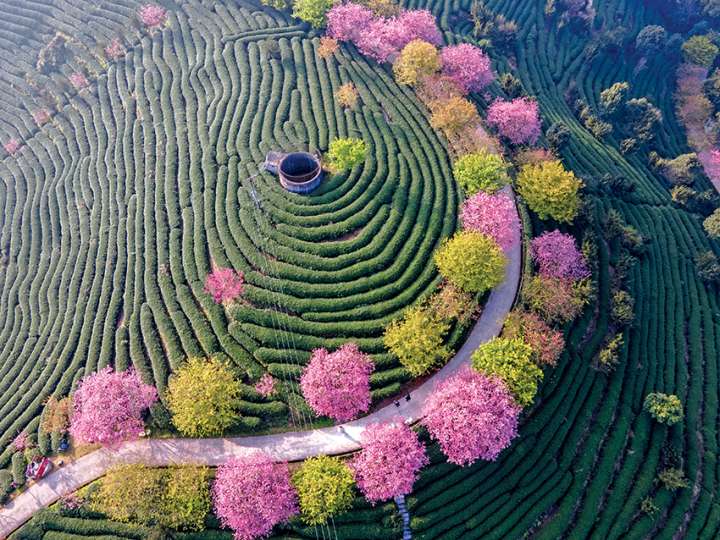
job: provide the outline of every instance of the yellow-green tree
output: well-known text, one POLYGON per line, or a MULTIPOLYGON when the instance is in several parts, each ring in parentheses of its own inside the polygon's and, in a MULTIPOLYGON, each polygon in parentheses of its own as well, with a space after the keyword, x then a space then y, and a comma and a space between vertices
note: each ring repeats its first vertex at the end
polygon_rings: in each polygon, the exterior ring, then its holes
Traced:
POLYGON ((218 436, 239 420, 240 386, 233 373, 224 363, 216 359, 191 358, 170 378, 167 394, 167 405, 172 415, 173 424, 184 435, 193 437, 218 436))
POLYGON ((509 183, 509 177, 507 173, 507 165, 501 156, 484 150, 462 156, 453 164, 453 175, 468 197, 480 191, 493 193, 509 183))
POLYGON ((720 238, 720 209, 716 209, 713 213, 704 220, 703 225, 708 235, 712 238, 720 238))
POLYGON ((415 85, 418 81, 427 76, 431 75, 440 69, 441 63, 439 54, 435 46, 425 41, 416 39, 409 42, 403 49, 393 65, 393 71, 398 84, 415 85))
POLYGON ((406 310, 401 319, 392 321, 385 329, 384 338, 384 344, 390 351, 413 376, 419 376, 446 362, 450 356, 450 350, 444 345, 444 337, 450 327, 449 323, 439 317, 436 313, 425 307, 417 306, 406 310))
POLYGON ((326 17, 326 13, 333 5, 333 0, 294 0, 293 5, 293 10, 292 15, 308 23, 315 28, 321 28, 325 23, 326 17))
POLYGON ((560 161, 555 160, 532 164, 527 164, 522 167, 517 179, 518 192, 525 200, 530 208, 542 219, 552 218, 560 222, 571 223, 577 214, 580 204, 579 191, 583 184, 572 172, 565 169, 560 161))
POLYGON ((339 138, 332 141, 329 146, 327 154, 327 166, 333 172, 338 172, 347 169, 351 169, 356 166, 362 164, 365 160, 367 149, 365 142, 361 139, 353 138, 339 138))
POLYGON ((537 392, 538 384, 543 379, 543 372, 532 360, 532 348, 519 338, 510 339, 506 338, 495 338, 480 346, 471 356, 472 366, 475 370, 488 376, 496 376, 503 380, 516 401, 519 405, 524 407, 531 404, 537 392))
POLYGON ((435 254, 435 262, 441 275, 449 282, 455 286, 467 292, 482 293, 496 286, 503 280, 507 259, 502 250, 491 237, 474 231, 461 231, 448 240, 445 240, 435 254))
POLYGON ((319 456, 305 460, 297 471, 292 475, 292 482, 297 490, 302 520, 309 525, 320 525, 326 522, 331 516, 347 511, 351 506, 354 498, 353 487, 354 482, 352 473, 347 465, 337 458, 325 456, 319 456))
POLYGON ((101 481, 98 490, 93 493, 90 504, 93 509, 106 515, 116 521, 137 523, 150 526, 158 526, 181 530, 202 530, 211 506, 209 487, 210 474, 207 468, 193 467, 149 468, 141 464, 124 466, 111 470, 101 481))

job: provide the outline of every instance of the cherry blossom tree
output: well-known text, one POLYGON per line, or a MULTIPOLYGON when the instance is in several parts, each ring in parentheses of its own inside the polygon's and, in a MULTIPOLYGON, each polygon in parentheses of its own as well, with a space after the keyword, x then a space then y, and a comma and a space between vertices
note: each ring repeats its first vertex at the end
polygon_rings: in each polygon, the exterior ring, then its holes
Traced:
POLYGON ((125 48, 119 38, 114 38, 104 49, 105 54, 108 59, 116 61, 124 56, 126 52, 125 48))
POLYGON ((168 16, 167 10, 161 6, 156 4, 144 4, 138 11, 138 18, 145 27, 153 29, 162 26, 167 22, 168 16))
POLYGON ((326 14, 327 26, 327 32, 329 36, 340 41, 355 41, 363 34, 370 23, 374 18, 373 12, 368 8, 362 5, 350 2, 337 4, 330 9, 326 14))
POLYGON ((69 80, 73 87, 77 90, 81 90, 89 86, 89 82, 85 75, 81 72, 74 72, 69 76, 69 80))
POLYGON ((424 445, 419 440, 417 434, 399 419, 392 422, 369 424, 361 435, 362 450, 355 456, 350 465, 359 489, 371 503, 382 501, 410 493, 420 469, 428 463, 424 445))
POLYGON ((407 44, 416 39, 422 40, 437 46, 442 43, 442 36, 438 28, 434 17, 428 10, 404 10, 398 16, 390 18, 377 17, 371 20, 355 40, 356 45, 362 54, 374 59, 380 63, 392 61, 407 44))
POLYGON ((3 144, 3 148, 7 154, 13 155, 21 148, 21 143, 17 139, 13 138, 3 144))
POLYGON ((50 120, 51 116, 49 110, 45 108, 41 108, 33 111, 32 116, 34 121, 38 126, 42 126, 50 120))
POLYGON ((709 151, 707 158, 704 164, 704 168, 707 175, 711 180, 716 181, 720 181, 720 148, 716 148, 709 151))
POLYGON ((403 10, 397 18, 396 33, 398 41, 397 45, 400 50, 411 41, 417 39, 428 42, 436 46, 442 45, 443 40, 442 35, 437 26, 436 19, 430 11, 422 9, 420 10, 403 10))
POLYGON ((469 44, 461 44, 446 47, 441 50, 442 74, 449 77, 466 93, 480 91, 494 80, 494 75, 491 68, 490 58, 479 48, 469 44))
POLYGON ((276 381, 269 373, 265 373, 261 378, 255 385, 254 387, 257 392, 264 397, 268 397, 274 393, 276 389, 276 381))
POLYGON ((132 368, 123 372, 115 372, 109 366, 97 372, 84 377, 80 382, 74 396, 74 407, 70 425, 70 433, 77 440, 84 443, 98 443, 104 445, 110 445, 140 436, 144 429, 142 416, 144 411, 153 405, 157 400, 157 390, 151 385, 145 384, 132 368))
POLYGON ((519 220, 512 197, 506 193, 502 192, 491 194, 480 191, 465 201, 461 209, 460 215, 465 229, 485 234, 493 238, 504 251, 508 252, 515 243, 519 226, 519 220))
POLYGON ((508 101, 496 100, 490 105, 486 119, 489 124, 497 129, 500 134, 514 144, 534 144, 537 140, 541 133, 541 125, 538 106, 537 102, 526 97, 522 97, 508 101))
POLYGON ((240 296, 244 290, 244 277, 243 273, 230 268, 219 268, 207 275, 204 289, 206 293, 210 294, 216 303, 231 302, 240 296))
POLYGON ((223 526, 233 530, 235 540, 251 540, 268 536, 276 524, 286 522, 289 518, 298 513, 297 495, 290 482, 290 474, 286 463, 274 463, 270 457, 262 452, 257 451, 245 456, 231 459, 218 467, 212 491, 215 513, 223 526))
POLYGON ((11 444, 15 451, 22 451, 26 449, 29 445, 28 433, 24 432, 21 432, 14 438, 11 444))
POLYGON ((486 376, 474 371, 468 366, 464 366, 453 376, 439 383, 425 403, 422 423, 428 430, 432 438, 438 442, 449 462, 462 466, 470 465, 479 459, 494 461, 502 450, 506 448, 517 435, 518 419, 520 408, 515 402, 506 385, 499 378, 486 376))
POLYGON ((361 352, 355 343, 347 343, 332 353, 323 348, 314 350, 310 362, 304 370, 300 384, 303 395, 310 406, 317 414, 328 416, 340 422, 351 420, 361 413, 367 411, 371 402, 369 377, 374 368, 374 364, 368 355, 361 352))
POLYGON ((575 280, 583 279, 589 277, 590 273, 583 255, 577 248, 575 240, 571 235, 562 233, 558 229, 550 232, 546 232, 532 240, 532 257, 539 267, 540 274, 544 276, 575 280))
POLYGON ((525 343, 531 347, 533 360, 539 365, 555 365, 565 346, 564 338, 562 333, 552 328, 536 314, 520 309, 511 312, 505 320, 502 335, 507 338, 522 338, 525 343))
POLYGON ((396 33, 394 25, 388 19, 380 18, 376 18, 371 21, 364 32, 360 34, 355 43, 361 53, 378 62, 382 63, 393 60, 399 54, 400 48, 396 43, 395 35, 396 33))

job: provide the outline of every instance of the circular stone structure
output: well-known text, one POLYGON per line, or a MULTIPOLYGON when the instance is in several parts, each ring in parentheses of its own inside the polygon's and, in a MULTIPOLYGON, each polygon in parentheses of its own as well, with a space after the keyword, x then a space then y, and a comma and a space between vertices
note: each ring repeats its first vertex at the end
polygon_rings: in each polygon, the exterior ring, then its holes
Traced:
POLYGON ((311 154, 306 152, 294 152, 285 155, 280 161, 278 169, 278 173, 280 180, 282 186, 289 191, 297 193, 308 193, 317 187, 322 180, 323 172, 321 164, 318 158, 311 154))

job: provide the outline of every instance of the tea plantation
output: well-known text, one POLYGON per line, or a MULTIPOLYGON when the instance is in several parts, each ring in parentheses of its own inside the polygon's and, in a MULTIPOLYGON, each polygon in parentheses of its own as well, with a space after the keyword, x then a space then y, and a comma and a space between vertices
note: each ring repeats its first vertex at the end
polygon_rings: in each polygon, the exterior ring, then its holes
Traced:
MULTIPOLYGON (((295 388, 283 388, 276 400, 258 400, 249 387, 266 371, 280 378, 298 374, 315 347, 337 347, 350 338, 373 356, 377 367, 371 381, 374 400, 394 396, 411 377, 381 344, 384 325, 440 282, 431 256, 441 239, 455 232, 458 199, 445 140, 429 126, 426 111, 411 91, 394 83, 391 72, 343 44, 332 61, 318 56, 319 33, 283 12, 249 1, 168 1, 169 27, 149 35, 135 23, 139 1, 6 0, 0 23, 0 140, 21 139, 22 148, 0 160, 0 284, 0 440, 4 449, 21 429, 37 430, 44 399, 65 394, 78 379, 112 361, 117 368, 133 365, 162 392, 172 371, 185 357, 219 355, 235 366, 246 382, 241 411, 247 431, 288 424, 298 429, 308 414, 295 388), (268 150, 326 150, 331 139, 357 135, 370 145, 365 167, 332 176, 311 196, 288 195, 270 173, 259 172, 268 150), (247 302, 229 311, 214 303, 202 286, 212 267, 232 267, 245 272, 247 302), (66 60, 56 69, 36 69, 37 54, 58 31, 66 37, 66 60), (357 87, 363 107, 342 110, 332 95, 346 81, 357 87), (101 47, 121 35, 128 50, 123 59, 105 66, 101 47), (90 85, 78 92, 67 80, 73 72, 84 72, 90 85), (38 127, 32 113, 44 107, 53 109, 51 120, 38 127)), ((583 225, 597 240, 595 303, 565 329, 567 347, 555 369, 547 372, 535 404, 523 414, 518 440, 496 460, 462 468, 449 464, 425 434, 431 460, 406 500, 414 539, 701 538, 720 538, 718 434, 719 285, 700 280, 693 258, 708 250, 720 255, 720 246, 704 234, 701 215, 672 203, 668 181, 648 164, 647 152, 621 152, 618 138, 594 136, 568 104, 568 94, 597 110, 600 92, 618 81, 630 81, 632 97, 647 97, 663 114, 654 145, 667 157, 690 151, 674 105, 675 73, 662 55, 651 55, 640 70, 628 44, 645 25, 669 25, 663 10, 640 0, 599 0, 586 32, 546 14, 545 0, 488 0, 484 7, 517 23, 516 39, 508 47, 489 49, 496 72, 515 74, 528 94, 537 97, 545 126, 562 121, 569 131, 559 156, 586 183, 583 225), (607 217, 616 212, 645 239, 626 271, 627 289, 634 299, 634 322, 625 330, 617 367, 608 373, 597 368, 597 358, 613 328, 613 290, 629 247, 608 232, 607 217), (670 427, 654 422, 642 407, 649 392, 676 394, 684 405, 684 420, 670 427), (682 468, 689 486, 674 490, 664 488, 657 475, 667 468, 682 468)), ((270 538, 400 539, 403 525, 394 504, 371 505, 358 496, 351 510, 324 527, 284 526, 270 538)), ((110 521, 95 512, 62 515, 53 509, 39 513, 15 536, 47 540, 145 538, 157 532, 141 526, 110 521)), ((408 0, 403 7, 432 11, 448 43, 479 43, 470 18, 471 0, 408 0)), ((181 539, 233 538, 210 517, 205 532, 172 534, 181 539)), ((472 95, 481 110, 502 90, 495 83, 487 96, 472 95)), ((462 341, 463 328, 451 330, 453 344, 462 341)), ((533 236, 545 227, 533 217, 533 236)), ((0 455, 5 467, 12 452, 0 455)))

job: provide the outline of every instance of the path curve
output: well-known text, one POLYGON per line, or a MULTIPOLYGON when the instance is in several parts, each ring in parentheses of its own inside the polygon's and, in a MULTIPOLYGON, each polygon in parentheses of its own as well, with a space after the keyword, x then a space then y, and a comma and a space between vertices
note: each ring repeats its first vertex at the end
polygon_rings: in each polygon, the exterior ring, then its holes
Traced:
MULTIPOLYGON (((411 393, 411 401, 400 400, 400 407, 391 404, 363 418, 337 426, 307 431, 245 437, 201 439, 171 438, 163 439, 143 439, 127 442, 114 449, 103 448, 92 452, 61 468, 55 470, 39 482, 32 485, 0 510, 0 538, 5 538, 33 516, 35 512, 54 503, 60 498, 101 477, 110 469, 118 465, 141 463, 152 466, 182 465, 186 464, 216 466, 252 450, 261 449, 279 461, 297 461, 321 454, 334 455, 352 452, 360 448, 360 434, 369 423, 391 420, 400 416, 408 423, 413 423, 420 419, 423 405, 437 382, 448 378, 462 366, 469 363, 472 352, 481 344, 499 335, 505 318, 513 304, 518 290, 522 263, 522 250, 521 233, 518 229, 513 247, 508 254, 509 260, 504 281, 492 291, 479 319, 456 355, 440 370, 411 393)), ((502 191, 513 194, 509 186, 502 191)))

